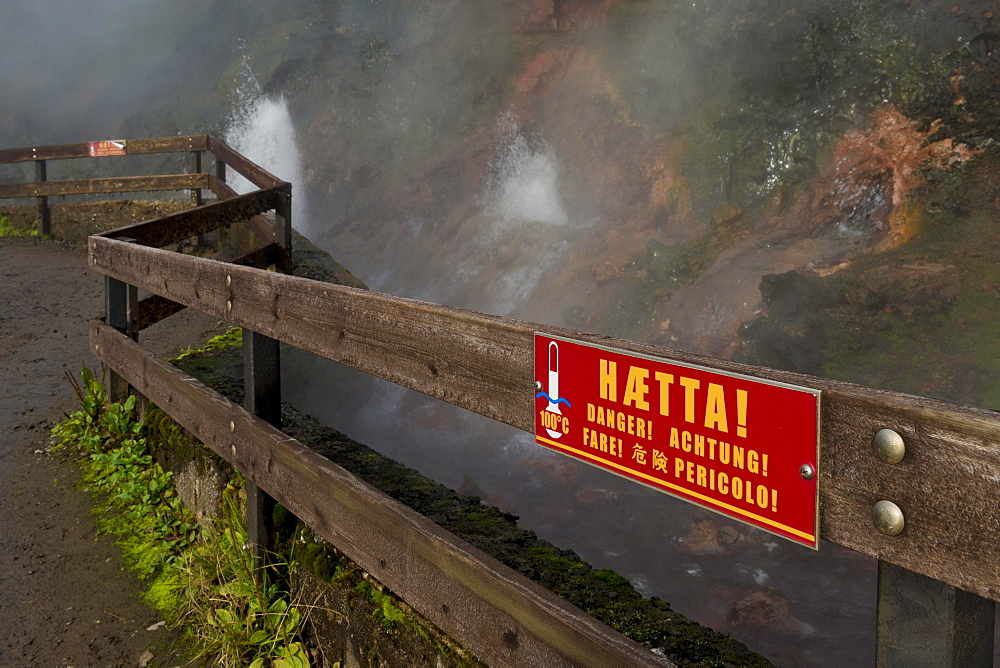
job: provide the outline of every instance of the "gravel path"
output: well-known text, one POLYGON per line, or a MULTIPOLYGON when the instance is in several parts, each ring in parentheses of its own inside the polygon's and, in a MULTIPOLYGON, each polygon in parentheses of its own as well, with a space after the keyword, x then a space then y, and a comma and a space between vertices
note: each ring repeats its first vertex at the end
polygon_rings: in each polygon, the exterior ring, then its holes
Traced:
MULTIPOLYGON (((128 666, 180 664, 176 632, 164 629, 157 612, 140 600, 141 582, 121 568, 118 551, 107 536, 96 536, 88 495, 77 488, 79 474, 69 455, 41 454, 49 441, 49 429, 62 414, 75 408, 75 398, 64 372, 78 375, 81 365, 99 366, 87 349, 87 320, 103 311, 103 277, 87 270, 84 248, 52 242, 0 238, 0 364, 5 382, 0 392, 0 607, 0 666, 128 666)), ((186 343, 196 343, 224 329, 223 325, 201 314, 184 312, 144 333, 143 342, 159 354, 175 351, 186 343)))

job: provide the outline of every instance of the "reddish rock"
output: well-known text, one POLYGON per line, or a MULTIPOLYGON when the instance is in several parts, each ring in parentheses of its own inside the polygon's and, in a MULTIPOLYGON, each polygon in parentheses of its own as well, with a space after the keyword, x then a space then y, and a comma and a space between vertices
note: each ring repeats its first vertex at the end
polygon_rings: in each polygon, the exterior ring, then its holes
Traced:
POLYGON ((787 600, 776 588, 768 586, 759 591, 750 594, 733 604, 730 616, 731 624, 742 626, 771 626, 784 625, 789 618, 790 608, 787 600))
POLYGON ((679 552, 696 555, 703 555, 718 554, 725 551, 718 527, 715 522, 706 519, 693 524, 688 534, 683 538, 678 550, 679 552))
POLYGON ((733 604, 728 621, 734 627, 738 627, 788 632, 803 635, 812 635, 816 630, 810 625, 797 619, 792 615, 788 600, 774 587, 766 586, 761 590, 751 593, 733 604))
POLYGON ((544 32, 553 30, 557 28, 555 0, 520 0, 516 3, 515 16, 515 26, 520 32, 529 33, 544 32))
POLYGON ((603 28, 606 24, 609 11, 622 1, 620 0, 555 0, 555 13, 557 30, 577 30, 603 28))
POLYGON ((543 87, 543 83, 552 78, 552 74, 561 66, 560 60, 554 52, 543 52, 530 62, 521 76, 514 82, 514 90, 518 93, 528 95, 537 94, 543 87))
POLYGON ((919 130, 916 122, 889 104, 873 114, 868 128, 847 133, 837 144, 831 167, 816 182, 812 190, 814 194, 804 218, 810 220, 820 229, 828 228, 839 232, 873 239, 882 248, 893 247, 905 241, 912 235, 914 214, 904 204, 909 193, 923 181, 918 168, 928 164, 945 169, 969 160, 976 152, 949 139, 933 142, 928 139, 938 130, 934 125, 926 131, 919 130))

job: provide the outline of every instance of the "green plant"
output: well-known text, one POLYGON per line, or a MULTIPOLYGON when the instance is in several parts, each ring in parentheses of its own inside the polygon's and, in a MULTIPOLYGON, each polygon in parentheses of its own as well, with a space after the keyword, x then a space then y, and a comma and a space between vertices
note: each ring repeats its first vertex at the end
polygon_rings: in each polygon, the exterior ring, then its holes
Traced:
POLYGON ((107 395, 103 385, 104 372, 102 367, 102 380, 98 381, 88 367, 82 367, 80 382, 67 370, 66 375, 81 406, 81 409, 65 416, 63 420, 53 428, 52 434, 59 440, 56 447, 60 448, 71 444, 86 452, 94 452, 103 445, 103 437, 101 431, 101 416, 107 402, 107 395))
POLYGON ((0 237, 39 237, 40 233, 37 220, 32 222, 29 226, 25 227, 12 225, 8 217, 0 216, 0 237))
POLYGON ((197 639, 203 653, 226 665, 283 666, 300 668, 309 665, 308 655, 296 637, 304 618, 298 606, 289 604, 280 574, 290 566, 273 554, 265 577, 255 571, 252 552, 246 549, 247 537, 243 516, 244 498, 242 486, 231 483, 223 493, 223 515, 184 558, 184 591, 181 613, 183 619, 197 639))
POLYGON ((145 424, 137 421, 135 396, 120 403, 109 402, 106 390, 89 369, 82 369, 79 381, 67 373, 81 406, 52 429, 60 447, 71 447, 81 453, 82 484, 100 499, 94 509, 100 533, 114 534, 126 565, 149 584, 145 598, 167 616, 171 623, 181 624, 198 646, 198 655, 221 665, 279 666, 284 668, 309 666, 308 654, 297 636, 303 621, 302 607, 290 604, 281 574, 290 568, 276 556, 271 559, 267 578, 256 577, 243 517, 242 481, 231 483, 223 493, 223 513, 207 527, 200 527, 178 499, 171 472, 163 470, 150 453, 150 446, 160 440, 176 440, 175 429, 164 428, 167 421, 161 411, 151 407, 145 424))

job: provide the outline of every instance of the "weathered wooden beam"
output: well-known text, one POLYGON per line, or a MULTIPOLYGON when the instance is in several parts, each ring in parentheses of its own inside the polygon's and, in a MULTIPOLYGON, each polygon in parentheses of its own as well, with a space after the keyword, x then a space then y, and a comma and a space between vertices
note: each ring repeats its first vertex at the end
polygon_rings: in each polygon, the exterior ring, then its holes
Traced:
POLYGON ((399 503, 154 355, 98 320, 90 321, 91 351, 202 441, 404 600, 481 659, 497 666, 624 666, 671 665, 667 662, 399 503))
POLYGON ((256 186, 260 188, 270 188, 285 183, 285 182, 254 163, 219 139, 209 136, 208 141, 208 150, 234 170, 256 186))
MULTIPOLYGON (((105 276, 105 323, 110 327, 133 340, 137 340, 138 334, 136 323, 138 308, 137 287, 109 276, 105 276)), ((130 391, 129 386, 125 378, 112 369, 109 375, 108 386, 108 396, 112 402, 125 401, 130 391)), ((132 243, 134 240, 122 238, 118 240, 127 243, 132 243)))
MULTIPOLYGON (((51 212, 48 205, 48 198, 45 196, 40 196, 36 198, 40 229, 40 233, 45 237, 51 237, 51 212)), ((45 160, 39 160, 35 162, 35 179, 36 183, 42 183, 47 181, 47 168, 45 160)))
MULTIPOLYGON (((20 148, 0 150, 0 164, 41 160, 86 158, 90 156, 88 142, 20 148)), ((188 136, 136 139, 125 140, 128 155, 143 154, 164 153, 197 150, 207 150, 208 135, 193 135, 188 136)))
POLYGON ((274 235, 275 241, 281 250, 281 258, 275 269, 281 272, 287 274, 292 272, 292 208, 291 191, 290 187, 275 208, 274 235))
MULTIPOLYGON (((202 151, 191 151, 191 173, 200 175, 202 172, 202 151)), ((209 175, 205 174, 204 185, 200 187, 191 190, 192 206, 199 206, 203 204, 201 188, 207 186, 209 175)))
MULTIPOLYGON (((255 237, 260 244, 273 242, 275 239, 275 227, 260 215, 250 217, 247 221, 255 237)), ((209 176, 209 188, 216 196, 220 201, 234 198, 238 196, 237 192, 224 181, 215 176, 209 176)), ((224 173, 225 169, 225 162, 218 162, 217 167, 221 165, 224 173)))
MULTIPOLYGON (((279 341, 244 328, 242 349, 244 376, 244 408, 277 429, 281 430, 281 394, 279 341)), ((266 577, 266 566, 270 562, 269 553, 274 551, 274 539, 273 512, 276 506, 274 498, 252 480, 247 480, 246 487, 246 515, 248 539, 253 555, 255 570, 259 577, 266 577)))
MULTIPOLYGON (((135 327, 137 331, 141 331, 166 318, 187 308, 185 305, 154 294, 143 299, 138 302, 135 327)), ((253 250, 241 256, 228 262, 235 265, 263 268, 276 264, 281 260, 282 254, 281 248, 272 243, 253 250)))
POLYGON ((0 198, 35 197, 88 194, 172 190, 184 190, 208 187, 208 174, 180 174, 176 175, 100 178, 0 185, 0 198))
POLYGON ((276 188, 257 191, 228 200, 213 203, 142 222, 118 228, 99 235, 104 237, 128 236, 136 239, 138 244, 146 246, 162 246, 213 230, 240 220, 244 220, 278 205, 284 187, 280 186, 276 188))
POLYGON ((821 416, 820 510, 821 537, 993 600, 1000 600, 1000 542, 991 538, 1000 535, 1000 504, 983 501, 1000 498, 1000 413, 916 396, 873 390, 846 383, 720 360, 619 340, 270 273, 92 237, 90 243, 90 267, 284 342, 530 432, 534 429, 533 332, 537 330, 654 356, 823 390, 821 416), (875 457, 871 439, 882 427, 896 430, 906 442, 906 457, 896 465, 885 464, 875 457), (883 499, 895 502, 905 512, 906 529, 897 536, 881 535, 872 522, 873 505, 883 499))
POLYGON ((935 666, 943 668, 988 668, 993 665, 995 606, 994 602, 900 567, 879 562, 878 587, 876 665, 880 668, 908 668, 914 666, 935 666))

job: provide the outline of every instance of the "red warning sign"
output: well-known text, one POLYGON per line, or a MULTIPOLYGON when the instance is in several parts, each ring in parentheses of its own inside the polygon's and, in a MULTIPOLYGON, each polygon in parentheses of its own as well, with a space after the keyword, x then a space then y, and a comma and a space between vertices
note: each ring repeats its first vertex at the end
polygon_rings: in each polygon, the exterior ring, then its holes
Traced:
POLYGON ((820 391, 537 333, 535 337, 535 438, 541 445, 766 530, 818 550, 818 483, 820 391))
POLYGON ((125 140, 102 140, 88 143, 90 157, 102 157, 120 155, 127 155, 127 148, 125 140))

